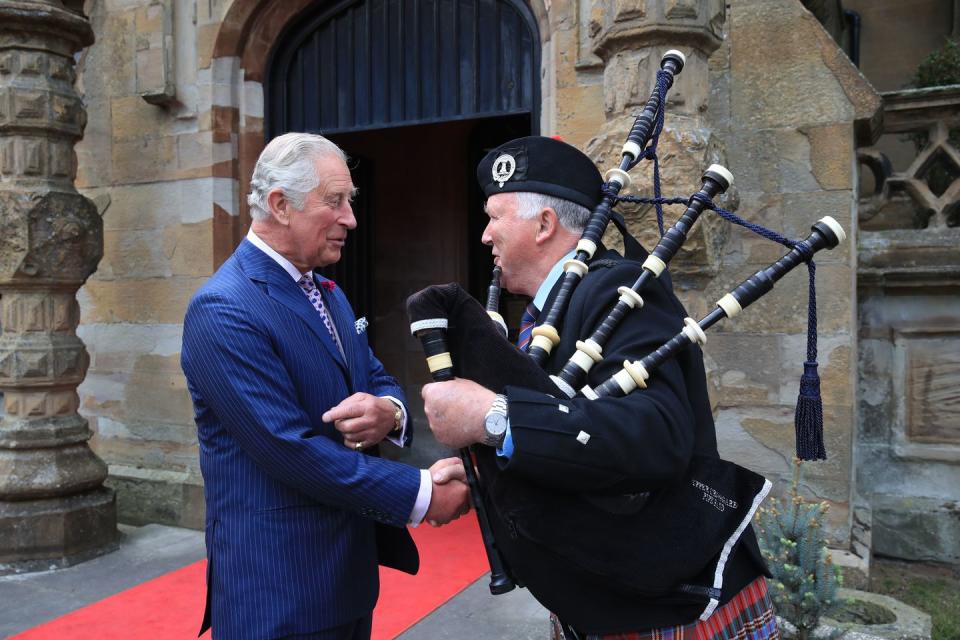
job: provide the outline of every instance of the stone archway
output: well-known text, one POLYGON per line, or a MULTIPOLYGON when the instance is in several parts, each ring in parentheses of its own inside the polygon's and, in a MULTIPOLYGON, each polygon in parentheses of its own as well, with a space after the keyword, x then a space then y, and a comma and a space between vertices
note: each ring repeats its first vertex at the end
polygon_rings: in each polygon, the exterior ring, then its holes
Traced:
POLYGON ((215 75, 214 82, 224 79, 231 85, 231 102, 225 105, 214 104, 212 108, 212 134, 214 143, 236 141, 235 157, 214 167, 214 176, 233 179, 233 214, 214 203, 213 259, 215 267, 219 266, 240 242, 250 222, 248 208, 243 195, 248 192, 250 175, 264 143, 262 80, 269 52, 283 28, 305 8, 311 4, 311 0, 294 0, 278 3, 267 0, 235 0, 226 11, 215 40, 211 63, 215 75))
MULTIPOLYGON (((214 83, 229 84, 231 97, 223 104, 214 103, 211 110, 213 143, 236 141, 236 151, 233 159, 214 165, 213 177, 232 179, 233 212, 214 203, 213 261, 216 268, 226 259, 243 237, 250 221, 245 195, 249 187, 249 179, 257 158, 265 143, 263 84, 270 52, 286 27, 310 6, 316 4, 315 0, 291 0, 279 3, 268 0, 234 0, 225 11, 214 39, 211 63, 214 83)), ((541 51, 546 52, 552 33, 544 0, 533 0, 526 3, 533 15, 538 27, 541 51)), ((550 74, 541 74, 541 93, 549 91, 550 74)))

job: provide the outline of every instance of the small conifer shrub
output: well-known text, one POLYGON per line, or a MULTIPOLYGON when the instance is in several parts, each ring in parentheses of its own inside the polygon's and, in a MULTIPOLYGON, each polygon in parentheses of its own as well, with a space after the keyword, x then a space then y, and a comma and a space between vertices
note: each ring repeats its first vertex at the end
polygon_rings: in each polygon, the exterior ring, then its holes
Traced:
POLYGON ((791 492, 782 500, 776 498, 770 499, 769 506, 759 509, 756 517, 761 551, 768 564, 773 577, 769 582, 769 589, 776 613, 796 629, 796 639, 805 640, 811 637, 821 618, 836 602, 840 578, 839 569, 834 566, 828 551, 823 526, 828 507, 826 502, 812 503, 798 495, 803 463, 795 458, 791 492))

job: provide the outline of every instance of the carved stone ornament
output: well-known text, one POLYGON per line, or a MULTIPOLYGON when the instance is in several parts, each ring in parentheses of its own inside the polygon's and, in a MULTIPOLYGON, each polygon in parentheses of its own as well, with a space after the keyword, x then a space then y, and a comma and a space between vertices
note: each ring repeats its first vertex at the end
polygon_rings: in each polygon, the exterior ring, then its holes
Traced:
POLYGON ((76 172, 75 143, 81 138, 87 118, 75 86, 74 53, 93 42, 92 29, 75 2, 66 6, 58 0, 17 0, 0 3, 0 266, 0 383, 5 409, 0 426, 0 574, 70 565, 114 548, 117 540, 115 495, 103 485, 108 468, 86 444, 92 434, 86 420, 78 414, 77 386, 84 380, 90 357, 75 331, 80 318, 75 293, 95 270, 103 252, 102 222, 93 203, 78 193, 73 184, 76 172))

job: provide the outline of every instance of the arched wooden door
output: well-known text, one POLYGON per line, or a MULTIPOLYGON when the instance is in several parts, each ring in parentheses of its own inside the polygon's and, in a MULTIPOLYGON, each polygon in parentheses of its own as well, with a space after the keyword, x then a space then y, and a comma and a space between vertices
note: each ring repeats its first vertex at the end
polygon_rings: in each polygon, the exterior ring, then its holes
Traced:
MULTIPOLYGON (((265 83, 265 128, 268 138, 290 131, 317 132, 333 139, 352 157, 354 180, 360 190, 355 208, 359 228, 351 234, 341 260, 328 274, 342 285, 359 314, 369 317, 373 348, 390 371, 404 382, 412 396, 428 378, 419 347, 410 339, 403 304, 408 294, 430 284, 457 281, 479 294, 489 279, 491 264, 489 249, 481 245, 479 235, 485 221, 481 194, 475 183, 474 165, 486 150, 514 137, 537 132, 540 114, 540 40, 530 8, 518 0, 346 0, 317 3, 283 32, 271 56, 265 83)), ((427 445, 426 457, 436 454, 427 445)))
POLYGON ((339 2, 321 2, 280 37, 269 67, 266 91, 267 136, 295 130, 332 134, 389 127, 518 114, 539 115, 539 40, 534 18, 525 4, 512 0, 347 0, 339 2))

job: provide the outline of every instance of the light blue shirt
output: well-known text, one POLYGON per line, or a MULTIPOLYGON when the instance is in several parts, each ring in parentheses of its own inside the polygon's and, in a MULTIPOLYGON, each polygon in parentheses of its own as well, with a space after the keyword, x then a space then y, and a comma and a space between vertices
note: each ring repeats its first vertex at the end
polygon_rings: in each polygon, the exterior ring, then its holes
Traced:
MULTIPOLYGON (((538 289, 533 299, 534 304, 538 310, 542 311, 547 298, 550 292, 563 274, 564 270, 563 266, 565 262, 573 258, 576 250, 572 250, 561 258, 552 268, 538 289)), ((514 446, 508 417, 506 430, 504 440, 497 452, 499 456, 510 458, 514 450, 514 446)))

